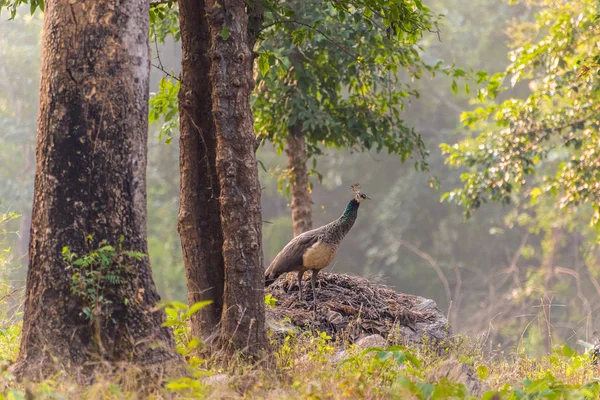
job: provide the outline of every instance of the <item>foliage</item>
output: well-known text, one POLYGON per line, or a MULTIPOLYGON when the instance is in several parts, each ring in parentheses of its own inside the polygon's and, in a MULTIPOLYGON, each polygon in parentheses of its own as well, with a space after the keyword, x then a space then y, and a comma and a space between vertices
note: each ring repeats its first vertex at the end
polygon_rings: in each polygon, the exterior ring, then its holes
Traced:
MULTIPOLYGON (((188 366, 187 374, 155 381, 141 380, 134 370, 125 370, 119 374, 109 373, 98 375, 93 383, 85 386, 77 384, 72 377, 59 376, 37 384, 17 383, 9 372, 0 373, 0 399, 16 399, 28 396, 38 398, 98 398, 115 399, 149 397, 154 398, 239 398, 272 399, 297 398, 314 399, 321 398, 344 399, 364 398, 383 399, 473 399, 472 395, 464 384, 445 378, 433 382, 429 377, 441 362, 448 359, 460 360, 479 372, 479 377, 489 385, 490 390, 482 395, 481 399, 596 399, 600 393, 600 385, 595 377, 597 373, 588 354, 580 354, 566 346, 556 347, 552 355, 535 359, 518 354, 507 357, 496 354, 484 354, 471 338, 463 338, 465 342, 450 341, 442 348, 429 344, 416 348, 395 345, 362 349, 347 345, 345 356, 334 362, 331 356, 340 350, 339 342, 322 333, 313 336, 309 331, 296 335, 286 335, 281 344, 274 344, 274 361, 269 365, 260 366, 248 364, 235 357, 227 360, 210 358, 203 360, 185 347, 183 354, 188 366)), ((190 315, 205 305, 200 303, 191 307, 178 303, 166 303, 162 305, 167 312, 167 325, 173 329, 178 340, 188 341, 187 321, 190 315)))
POLYGON ((331 147, 381 151, 385 149, 405 159, 415 151, 424 163, 425 149, 421 137, 400 118, 408 99, 419 94, 403 81, 420 77, 424 68, 436 69, 421 62, 418 41, 425 30, 436 30, 437 19, 419 2, 392 1, 388 2, 304 2, 291 0, 266 8, 264 28, 259 48, 257 90, 253 97, 253 106, 258 134, 282 149, 292 126, 299 122, 307 139, 309 156, 321 154, 320 144, 331 147))
POLYGON ((8 280, 12 269, 11 250, 8 244, 9 237, 13 236, 17 233, 11 231, 7 228, 10 222, 17 219, 21 216, 11 211, 0 212, 0 367, 2 369, 5 362, 15 362, 18 353, 21 330, 21 324, 18 318, 21 313, 14 311, 13 297, 17 291, 9 284, 8 280))
POLYGON ((14 19, 16 15, 18 8, 23 5, 29 5, 29 10, 32 15, 38 8, 42 11, 44 11, 44 0, 0 0, 0 13, 4 7, 9 10, 10 14, 10 19, 14 19))
POLYGON ((169 1, 152 4, 149 10, 150 32, 151 41, 157 43, 164 43, 167 37, 172 36, 176 41, 180 41, 179 18, 178 8, 173 6, 175 2, 173 1, 169 1))
POLYGON ((151 97, 150 101, 149 124, 156 123, 162 119, 163 123, 159 132, 159 140, 165 140, 165 144, 170 144, 173 138, 173 132, 179 128, 179 117, 177 97, 180 87, 180 82, 172 78, 163 77, 160 81, 158 92, 151 97))
POLYGON ((511 54, 511 63, 505 71, 489 79, 488 87, 480 90, 477 101, 482 105, 473 111, 463 114, 462 119, 466 127, 482 132, 474 138, 469 138, 455 145, 441 145, 449 164, 466 168, 461 177, 464 183, 463 187, 448 193, 444 197, 465 207, 467 215, 489 200, 509 203, 515 192, 523 191, 535 204, 540 196, 547 194, 558 196, 561 208, 589 203, 594 209, 593 222, 600 221, 598 164, 600 144, 597 115, 600 111, 600 54, 597 47, 600 38, 598 1, 584 0, 577 2, 557 2, 548 0, 539 2, 541 9, 537 14, 535 22, 513 26, 511 32, 515 48, 511 54), (530 91, 525 99, 511 98, 499 103, 494 102, 496 95, 506 88, 500 84, 509 79, 512 86, 523 86, 526 82, 530 91), (539 173, 540 179, 529 179, 533 173, 539 173))
MULTIPOLYGON (((437 32, 439 18, 419 1, 319 1, 309 2, 290 0, 283 2, 264 2, 265 20, 258 37, 257 86, 252 99, 256 130, 260 139, 271 142, 281 151, 292 126, 298 122, 308 140, 309 157, 322 154, 322 147, 345 148, 361 151, 385 151, 400 155, 402 162, 412 155, 416 155, 415 168, 426 169, 427 151, 420 134, 404 122, 403 113, 410 99, 418 97, 418 92, 406 82, 420 78, 425 71, 432 72, 441 71, 459 80, 470 74, 460 68, 442 68, 441 62, 425 63, 422 59, 422 48, 418 43, 425 32, 437 32)), ((177 126, 172 111, 177 105, 178 84, 165 79, 151 104, 151 122, 155 122, 165 115, 160 135, 170 139, 177 126)), ((177 19, 164 17, 153 22, 154 31, 169 32, 179 41, 177 19)), ((165 35, 153 34, 157 41, 164 41, 165 35)), ((311 173, 322 177, 316 170, 316 158, 311 173)), ((452 89, 458 91, 457 83, 453 79, 452 89)), ((281 174, 280 180, 289 179, 289 175, 281 174)))
POLYGON ((199 339, 192 336, 189 324, 190 318, 197 312, 213 302, 209 300, 196 303, 190 306, 181 302, 173 301, 167 302, 162 304, 161 308, 164 308, 168 319, 163 324, 163 326, 172 328, 176 341, 176 346, 178 353, 184 356, 189 356, 197 348, 202 344, 199 339))
MULTIPOLYGON (((66 246, 61 250, 66 265, 65 269, 71 273, 71 292, 82 300, 83 306, 80 315, 83 315, 92 322, 96 322, 102 317, 111 318, 112 313, 113 297, 117 288, 127 281, 130 260, 140 260, 146 257, 146 254, 122 249, 122 237, 116 248, 103 240, 97 249, 80 256, 72 251, 66 246)), ((127 306, 129 302, 136 299, 125 299, 124 305, 127 306)), ((90 243, 93 237, 88 236, 90 243)))
POLYGON ((271 308, 274 308, 278 300, 275 298, 270 294, 270 293, 266 295, 264 299, 265 305, 271 308))

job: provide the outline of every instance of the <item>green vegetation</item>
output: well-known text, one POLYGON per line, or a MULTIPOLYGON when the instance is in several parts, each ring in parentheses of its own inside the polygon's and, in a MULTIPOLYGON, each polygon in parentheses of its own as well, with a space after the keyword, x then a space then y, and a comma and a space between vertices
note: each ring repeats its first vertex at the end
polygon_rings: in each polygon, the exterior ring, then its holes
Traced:
MULTIPOLYGON (((140 260, 148 255, 122 249, 122 239, 117 247, 101 242, 99 248, 81 256, 70 251, 69 247, 63 247, 62 252, 63 258, 66 264, 66 269, 72 273, 71 292, 79 297, 82 301, 83 305, 81 312, 94 324, 100 318, 111 318, 112 312, 111 290, 127 281, 128 273, 125 259, 140 260)), ((128 303, 128 299, 125 299, 125 307, 128 303)), ((87 238, 91 244, 92 237, 87 238)))
POLYGON ((487 87, 480 89, 476 101, 483 106, 463 114, 461 118, 467 128, 482 133, 455 146, 441 145, 449 164, 470 168, 461 176, 465 187, 449 193, 447 198, 465 206, 468 214, 489 199, 509 203, 514 192, 524 192, 534 206, 544 194, 557 197, 556 210, 563 210, 566 206, 576 207, 581 204, 591 204, 594 209, 593 222, 600 221, 597 193, 598 165, 598 114, 600 110, 600 87, 598 83, 600 56, 597 46, 600 36, 597 24, 600 13, 597 1, 583 0, 575 3, 547 1, 538 2, 541 9, 534 21, 510 26, 512 40, 511 63, 504 72, 491 77, 487 87), (494 101, 499 93, 507 88, 501 85, 510 79, 510 86, 527 84, 531 93, 524 98, 511 98, 499 103, 494 101), (537 175, 528 180, 536 171, 537 175))
MULTIPOLYGON (((165 325, 171 329, 188 374, 148 383, 140 393, 138 370, 104 371, 93 385, 81 385, 72 377, 60 375, 38 384, 18 383, 7 367, 16 360, 21 332, 21 314, 32 190, 41 16, 27 14, 43 7, 43 1, 0 0, 0 163, 0 203, 24 216, 0 210, 0 399, 49 398, 347 398, 469 399, 468 388, 453 380, 430 380, 431 373, 448 358, 468 364, 491 390, 479 396, 485 399, 590 399, 599 397, 598 370, 587 355, 574 350, 578 339, 591 340, 600 306, 599 189, 600 38, 598 1, 529 1, 441 0, 404 2, 419 11, 405 27, 378 26, 356 7, 365 2, 284 2, 268 11, 257 54, 253 103, 257 134, 267 143, 259 149, 264 219, 265 264, 291 239, 289 209, 278 184, 290 177, 282 152, 292 123, 302 120, 309 157, 327 154, 319 160, 319 183, 313 178, 313 217, 316 227, 335 218, 347 199, 347 185, 358 181, 373 198, 340 251, 334 271, 381 277, 397 290, 434 299, 460 335, 441 350, 432 346, 357 349, 347 342, 348 354, 342 361, 329 361, 343 346, 323 333, 298 333, 272 339, 273 354, 254 366, 236 356, 228 360, 203 354, 204 344, 192 335, 188 320, 206 303, 188 305, 180 242, 176 230, 178 206, 178 60, 171 39, 179 40, 178 11, 171 2, 152 7, 150 15, 154 64, 172 75, 155 70, 149 117, 152 127, 148 161, 148 253, 167 319, 165 325), (431 191, 425 169, 441 184, 441 192, 431 191), (440 71, 439 59, 464 67, 440 71), (471 72, 482 70, 468 86, 462 79, 471 72), (418 164, 400 165, 398 154, 403 161, 415 155, 418 164), (430 72, 439 72, 436 81, 429 80, 430 72), (403 51, 392 51, 400 43, 403 51)), ((85 303, 81 309, 92 329, 97 317, 110 318, 110 290, 122 283, 118 257, 144 257, 104 244, 85 255, 63 252, 73 277, 72 291, 85 303)), ((267 295, 266 309, 282 303, 267 295)), ((316 176, 316 162, 309 167, 316 176)))
MULTIPOLYGON (((122 399, 137 398, 141 395, 151 398, 193 398, 320 399, 352 399, 361 398, 384 399, 472 399, 466 384, 448 379, 434 380, 430 374, 446 360, 455 360, 469 366, 488 387, 478 398, 487 399, 593 399, 600 395, 600 383, 595 379, 596 371, 588 354, 581 355, 566 346, 556 347, 551 355, 533 359, 522 353, 509 355, 498 352, 484 353, 485 343, 479 343, 470 338, 458 336, 441 347, 426 344, 419 348, 408 348, 403 346, 373 347, 362 350, 349 344, 345 357, 335 361, 331 358, 340 350, 340 343, 323 333, 314 336, 309 333, 288 334, 281 340, 272 340, 274 356, 265 358, 257 365, 249 365, 235 357, 226 361, 217 357, 202 358, 202 342, 191 336, 188 325, 189 317, 205 305, 200 303, 190 306, 176 302, 164 303, 168 319, 164 325, 172 327, 177 343, 177 350, 186 361, 186 374, 178 377, 165 377, 164 382, 150 382, 139 392, 137 370, 125 370, 116 375, 107 371, 91 385, 80 385, 67 376, 60 376, 37 384, 16 383, 10 372, 5 370, 0 376, 0 399, 49 398, 122 399)), ((11 344, 2 342, 0 360, 13 361, 19 344, 15 341, 11 344)), ((9 326, 2 331, 3 339, 13 335, 9 326)))

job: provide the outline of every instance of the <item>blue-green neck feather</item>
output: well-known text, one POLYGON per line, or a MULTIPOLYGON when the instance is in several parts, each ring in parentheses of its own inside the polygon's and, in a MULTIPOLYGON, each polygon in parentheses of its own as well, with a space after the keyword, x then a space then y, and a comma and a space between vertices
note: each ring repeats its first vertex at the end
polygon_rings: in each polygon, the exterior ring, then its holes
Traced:
POLYGON ((342 216, 339 218, 342 223, 353 223, 357 216, 357 212, 360 204, 356 199, 351 199, 353 200, 349 201, 342 216))
POLYGON ((343 214, 336 220, 326 226, 326 233, 324 240, 329 243, 338 244, 345 236, 352 227, 357 217, 359 203, 356 199, 352 199, 347 205, 343 214))

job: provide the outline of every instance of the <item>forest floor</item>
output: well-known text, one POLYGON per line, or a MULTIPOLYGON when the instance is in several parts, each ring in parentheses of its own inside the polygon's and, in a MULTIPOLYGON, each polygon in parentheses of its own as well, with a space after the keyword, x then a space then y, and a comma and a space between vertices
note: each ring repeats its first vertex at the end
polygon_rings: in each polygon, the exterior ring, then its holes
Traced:
POLYGON ((307 319, 310 301, 304 308, 296 302, 291 280, 282 280, 271 289, 266 299, 269 319, 278 316, 294 329, 269 329, 271 348, 269 355, 252 365, 240 358, 203 357, 199 341, 191 337, 185 316, 188 309, 183 303, 172 303, 166 308, 168 324, 173 327, 177 342, 177 349, 186 361, 187 375, 147 383, 139 380, 139 371, 133 368, 124 372, 100 375, 92 385, 80 385, 71 377, 61 374, 41 383, 17 382, 10 372, 10 364, 15 360, 18 350, 20 327, 18 322, 3 326, 0 334, 0 399, 200 399, 448 399, 600 399, 600 384, 597 367, 591 363, 590 354, 581 354, 565 346, 556 348, 551 355, 533 359, 523 353, 507 354, 499 349, 493 350, 482 340, 456 334, 442 341, 423 339, 418 345, 411 343, 397 344, 392 332, 386 331, 384 336, 363 331, 365 326, 371 328, 369 310, 356 311, 351 299, 346 298, 346 308, 336 311, 340 315, 331 315, 332 307, 340 307, 333 300, 332 295, 353 291, 355 296, 361 296, 361 290, 371 293, 371 301, 382 317, 401 318, 407 327, 415 324, 419 318, 432 319, 433 312, 422 312, 414 318, 412 311, 420 298, 389 292, 381 285, 360 281, 362 290, 355 287, 358 278, 330 274, 324 276, 318 297, 323 303, 316 318, 333 318, 335 324, 311 325, 310 329, 298 329, 298 322, 307 319), (353 326, 349 316, 355 315, 359 327, 353 331, 361 333, 361 340, 342 333, 342 326, 353 326), (282 317, 282 309, 276 306, 276 297, 294 312, 282 317), (394 306, 389 298, 400 300, 394 306), (404 311, 398 304, 410 308, 404 311))

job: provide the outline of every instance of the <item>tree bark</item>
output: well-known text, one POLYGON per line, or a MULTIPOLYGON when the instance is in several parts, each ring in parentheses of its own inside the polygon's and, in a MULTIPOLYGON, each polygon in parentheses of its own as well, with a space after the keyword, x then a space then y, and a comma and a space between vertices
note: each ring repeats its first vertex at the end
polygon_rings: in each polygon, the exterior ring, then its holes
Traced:
POLYGON ((248 25, 248 14, 245 0, 206 0, 211 43, 210 54, 211 60, 210 79, 212 86, 212 108, 217 131, 217 153, 216 160, 220 189, 221 220, 223 233, 223 254, 225 269, 225 282, 220 341, 221 348, 227 351, 243 349, 248 355, 257 354, 267 344, 264 329, 264 269, 262 256, 261 209, 257 164, 254 148, 255 140, 250 102, 250 95, 254 85, 253 72, 253 55, 249 46, 248 25))
POLYGON ((210 61, 208 54, 210 38, 205 13, 204 1, 190 0, 179 0, 180 22, 182 49, 182 62, 181 85, 179 97, 180 123, 180 207, 178 221, 178 229, 181 239, 188 289, 188 300, 190 305, 200 301, 213 300, 212 304, 202 309, 192 317, 192 329, 194 334, 207 340, 215 331, 221 317, 224 285, 224 268, 222 252, 223 241, 219 200, 220 192, 216 166, 216 129, 212 114, 211 84, 209 79, 210 61))
POLYGON ((309 177, 307 167, 307 157, 306 140, 302 133, 302 122, 298 121, 289 128, 286 151, 288 158, 288 168, 292 175, 290 180, 291 190, 291 204, 293 228, 293 235, 297 236, 312 229, 312 203, 309 185, 309 177))
POLYGON ((154 308, 159 298, 152 277, 148 258, 125 257, 110 264, 110 273, 118 275, 122 282, 103 286, 104 296, 112 302, 105 309, 106 315, 98 315, 91 321, 82 311, 87 301, 73 291, 73 269, 67 270, 61 251, 64 246, 81 256, 95 250, 104 242, 123 249, 147 254, 146 227, 146 167, 149 78, 148 2, 144 0, 127 0, 117 3, 106 0, 65 1, 45 0, 39 115, 38 120, 36 170, 26 295, 20 353, 14 369, 17 374, 32 379, 41 379, 61 368, 83 375, 91 374, 100 361, 136 363, 140 365, 163 367, 179 359, 172 351, 173 341, 169 329, 161 327, 164 313, 154 308))

